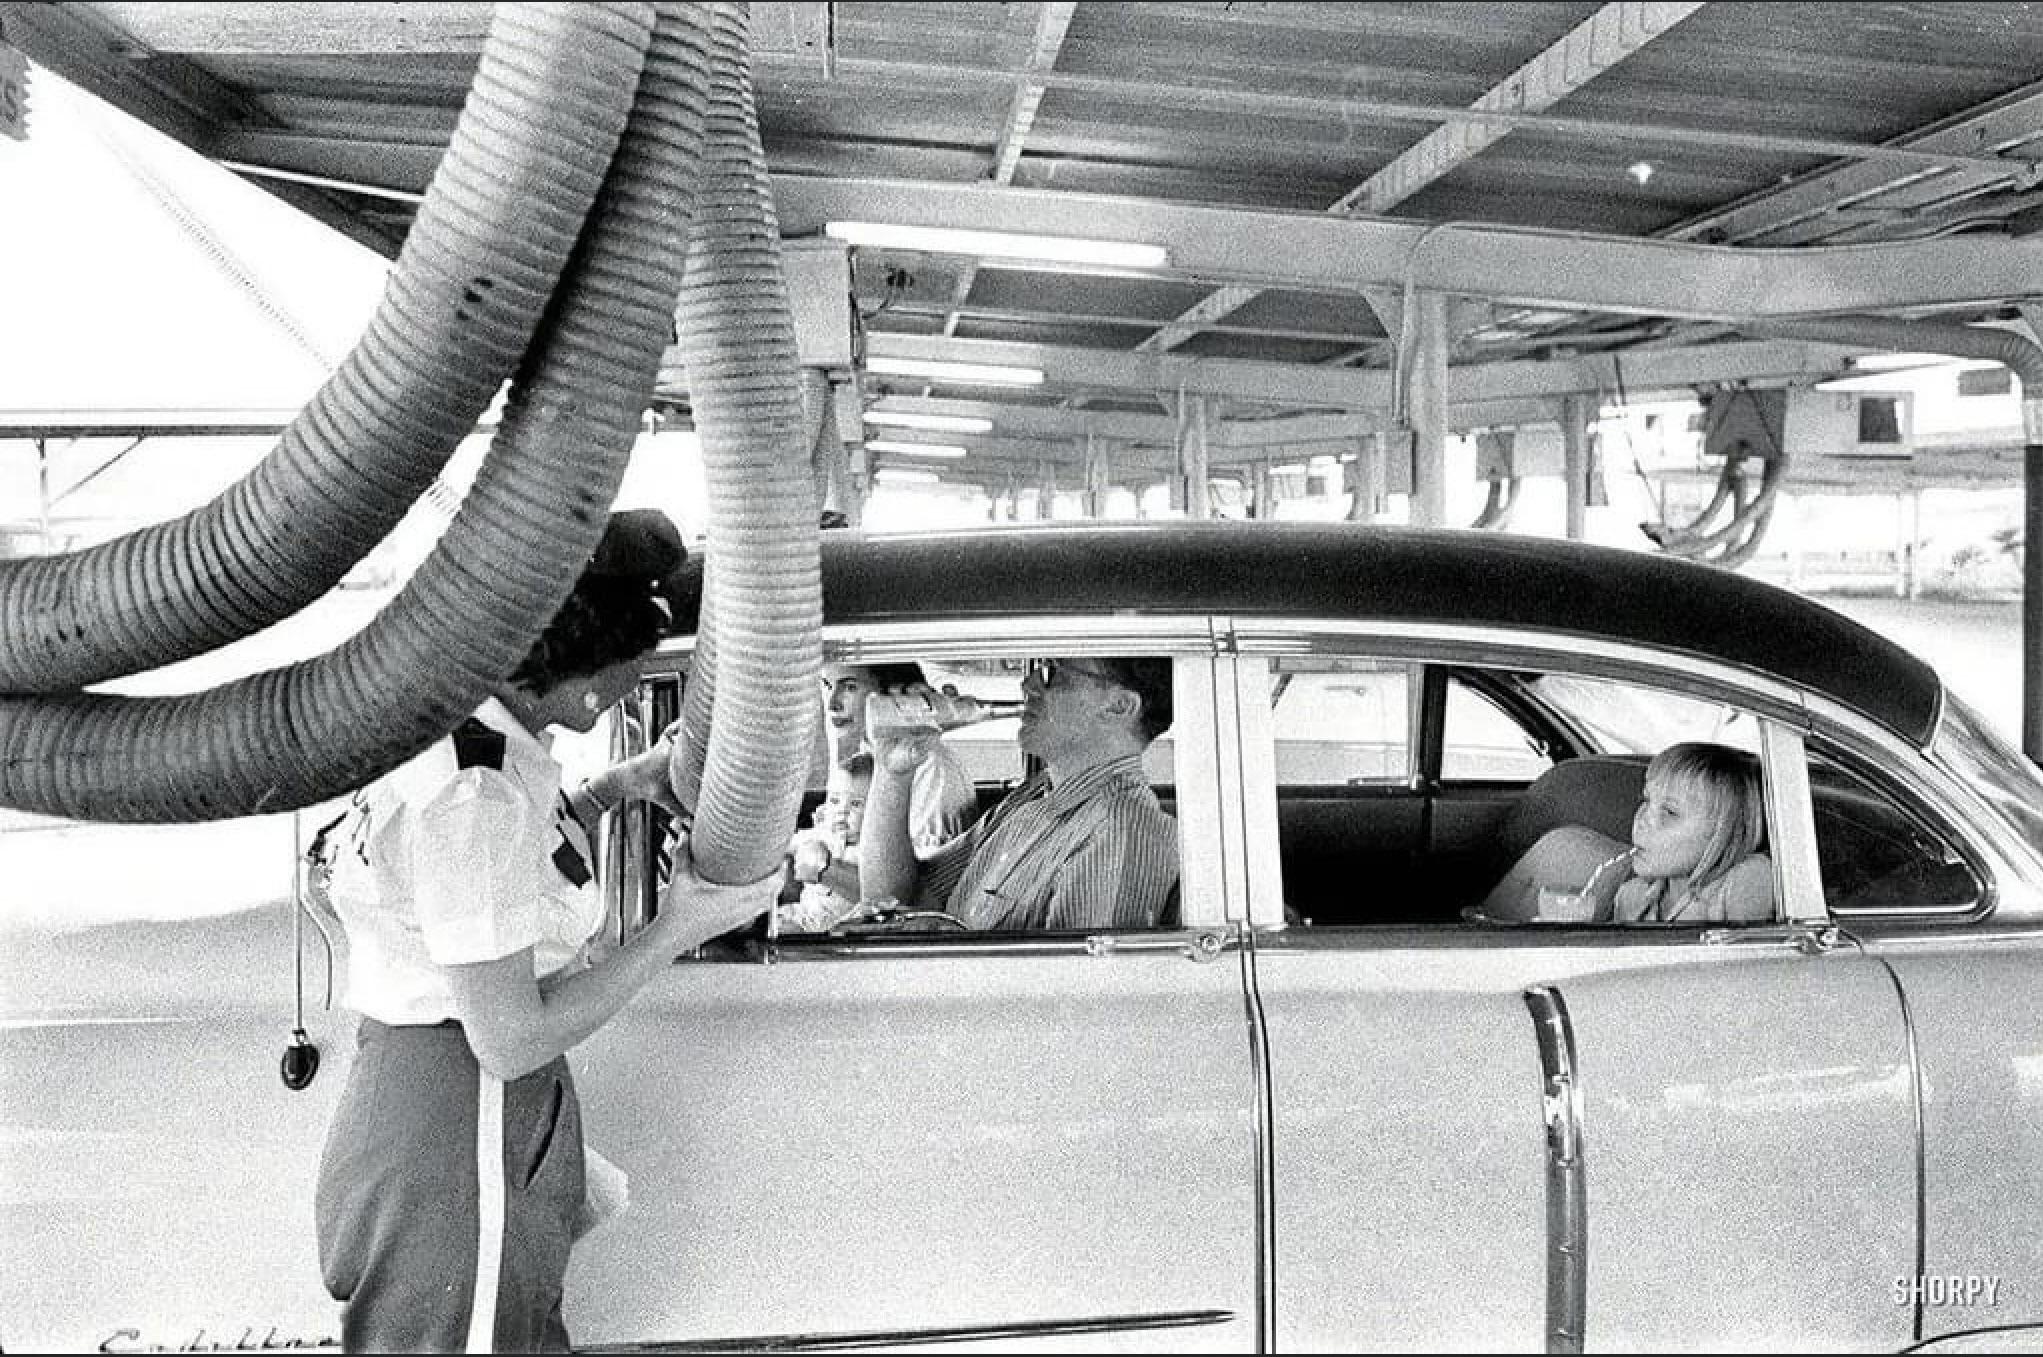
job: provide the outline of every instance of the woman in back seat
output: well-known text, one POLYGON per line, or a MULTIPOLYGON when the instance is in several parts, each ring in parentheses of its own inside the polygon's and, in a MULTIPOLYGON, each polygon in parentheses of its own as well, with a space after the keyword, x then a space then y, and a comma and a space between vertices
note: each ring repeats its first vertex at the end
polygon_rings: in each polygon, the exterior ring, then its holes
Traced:
POLYGON ((1760 771, 1754 756, 1716 743, 1683 743, 1660 752, 1647 767, 1643 798, 1633 817, 1630 845, 1580 825, 1563 826, 1539 837, 1479 907, 1482 918, 1527 921, 1541 918, 1542 891, 1552 900, 1556 890, 1574 898, 1572 920, 1629 923, 1727 923, 1767 921, 1774 917, 1771 861, 1764 852, 1765 826, 1760 771))

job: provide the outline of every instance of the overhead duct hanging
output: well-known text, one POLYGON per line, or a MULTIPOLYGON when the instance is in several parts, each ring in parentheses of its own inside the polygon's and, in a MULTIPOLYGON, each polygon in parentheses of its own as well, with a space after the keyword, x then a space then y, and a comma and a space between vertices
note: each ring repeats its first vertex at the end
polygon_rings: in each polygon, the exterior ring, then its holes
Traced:
POLYGON ((165 822, 282 811, 322 801, 376 777, 444 734, 513 668, 572 585, 601 529, 638 431, 686 267, 681 323, 706 444, 726 451, 712 482, 708 615, 732 617, 717 648, 735 674, 730 721, 718 724, 697 821, 699 869, 712 880, 751 880, 782 847, 798 803, 821 633, 814 502, 801 440, 796 368, 746 64, 742 5, 500 5, 463 117, 365 339, 270 459, 193 519, 131 536, 79 560, 24 561, 0 574, 0 608, 9 619, 0 700, 0 805, 81 818, 165 822), (74 690, 232 641, 322 593, 400 517, 406 504, 364 503, 367 491, 417 498, 522 353, 507 414, 467 503, 405 590, 362 632, 328 655, 192 695, 138 700, 74 690), (700 177, 706 228, 687 236, 691 195, 700 177), (542 238, 548 260, 525 262, 518 243, 542 238), (414 366, 434 378, 408 387, 400 377, 414 366), (528 343, 518 325, 546 314, 528 343))

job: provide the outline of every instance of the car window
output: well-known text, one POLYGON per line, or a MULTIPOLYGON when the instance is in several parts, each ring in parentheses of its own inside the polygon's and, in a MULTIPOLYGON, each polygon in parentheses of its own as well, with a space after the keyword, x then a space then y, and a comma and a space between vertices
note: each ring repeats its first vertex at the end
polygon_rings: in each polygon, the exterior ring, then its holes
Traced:
MULTIPOLYGON (((1013 783, 1025 775, 1024 760, 1016 742, 1017 723, 1010 718, 964 726, 948 732, 943 740, 975 783, 1013 783)), ((1021 661, 961 662, 925 661, 922 668, 930 683, 940 689, 950 688, 985 701, 1019 701, 1025 669, 1021 661)))
POLYGON ((1599 752, 1649 754, 1676 743, 1694 741, 1721 743, 1756 754, 1759 746, 1758 722, 1751 713, 1727 704, 1625 682, 1562 674, 1545 674, 1528 685, 1539 700, 1573 721, 1599 752))
MULTIPOLYGON (((780 938, 935 930, 964 939, 974 934, 1174 927, 1182 912, 1176 882, 1183 846, 1175 842, 1174 747, 1168 727, 1150 743, 1141 756, 1146 792, 1132 793, 1117 781, 1095 782, 1101 795, 1064 799, 1028 781, 1041 771, 1042 744, 1023 745, 1021 721, 1013 713, 960 721, 955 708, 937 717, 945 732, 916 777, 907 815, 919 876, 913 894, 890 900, 865 898, 872 884, 859 873, 873 778, 870 755, 826 767, 823 783, 811 790, 793 843, 776 922, 780 938), (993 853, 985 853, 971 835, 980 822, 999 825, 993 853), (1126 844, 1120 858, 1107 850, 1126 844)), ((1102 663, 1081 657, 1055 669, 1041 669, 1042 656, 948 658, 926 654, 913 657, 933 689, 989 703, 1019 703, 1027 691, 1038 704, 1035 730, 1048 733, 1057 712, 1079 710, 1055 699, 1071 685, 1086 700, 1102 663), (1027 684, 1032 665, 1047 676, 1048 690, 1027 684)))
POLYGON ((1809 764, 1818 853, 1826 903, 1839 916, 1969 912, 1983 902, 1984 882, 1957 847, 1960 840, 1917 803, 1846 756, 1811 741, 1809 764))
POLYGON ((1774 867, 1764 827, 1766 803, 1758 752, 1760 718, 1747 710, 1634 682, 1522 671, 1447 678, 1440 785, 1435 789, 1401 776, 1415 767, 1406 734, 1413 667, 1375 658, 1304 656, 1276 661, 1277 818, 1284 904, 1293 922, 1319 927, 1520 925, 1537 921, 1612 927, 1759 924, 1776 920, 1774 867), (1676 745, 1702 746, 1674 754, 1669 783, 1648 798, 1646 772, 1652 757, 1676 745), (1740 786, 1722 799, 1697 787, 1740 786), (1651 820, 1643 829, 1637 820, 1650 798, 1651 820))
POLYGON ((1410 746, 1410 674, 1405 666, 1381 661, 1342 657, 1299 657, 1279 661, 1272 670, 1272 716, 1277 783, 1284 785, 1356 785, 1406 782, 1414 766, 1410 746))
POLYGON ((1447 684, 1441 772, 1444 781, 1530 783, 1553 763, 1543 747, 1489 697, 1451 676, 1447 684))

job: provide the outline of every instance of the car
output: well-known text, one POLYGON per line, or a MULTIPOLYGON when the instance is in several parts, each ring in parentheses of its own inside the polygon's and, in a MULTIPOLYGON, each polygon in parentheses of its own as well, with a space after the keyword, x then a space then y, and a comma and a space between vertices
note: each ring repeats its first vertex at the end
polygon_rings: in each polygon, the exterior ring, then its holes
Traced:
MULTIPOLYGON (((1154 928, 1070 933, 934 931, 885 912, 809 934, 753 929, 687 955, 573 1055, 590 1145, 629 1173, 630 1207, 577 1246, 566 1315, 579 1343, 604 1348, 984 1346, 1216 1351, 1753 1349, 1876 1350, 2043 1337, 2043 781, 1919 660, 1820 605, 1727 572, 1652 555, 1500 534, 1281 522, 1028 525, 900 536, 824 534, 826 656, 922 662, 934 681, 1006 699, 1043 657, 1168 656, 1176 717, 1145 763, 1180 837, 1176 915, 1154 928), (1747 749, 1761 768, 1776 917, 1746 924, 1512 924, 1468 915, 1523 848, 1564 822, 1626 836, 1649 754, 1686 739, 1747 749)), ((275 1070, 291 985, 288 938, 275 920, 161 947, 145 987, 0 1025, 0 1104, 12 1160, 0 1225, 0 1334, 28 1348, 331 1342, 339 1327, 314 1262, 310 1196, 325 1118, 346 1072, 348 1018, 315 1002, 303 1021, 326 1058, 309 1090, 287 1091, 275 1070)), ((642 926, 658 890, 660 824, 617 815, 606 842, 614 940, 642 926)), ((686 607, 612 736, 623 751, 672 716, 693 646, 686 607)), ((1027 770, 1008 720, 951 733, 989 804, 1027 770)))

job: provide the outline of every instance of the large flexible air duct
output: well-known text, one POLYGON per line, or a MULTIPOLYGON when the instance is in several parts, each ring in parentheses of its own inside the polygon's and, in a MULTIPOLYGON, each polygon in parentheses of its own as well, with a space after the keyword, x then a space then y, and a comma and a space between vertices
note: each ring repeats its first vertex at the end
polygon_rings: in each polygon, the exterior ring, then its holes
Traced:
POLYGON ((707 55, 699 6, 663 6, 645 65, 659 76, 643 80, 595 208, 517 384, 489 456, 455 522, 401 594, 363 632, 324 657, 182 698, 130 699, 87 694, 39 699, 0 699, 0 800, 31 810, 109 820, 194 820, 290 809, 330 797, 383 772, 445 733, 512 669, 569 590, 598 537, 639 428, 680 281, 689 189, 695 183, 707 55))
POLYGON ((362 340, 257 468, 210 503, 179 519, 68 556, 0 560, 0 694, 62 693, 190 657, 269 626, 319 598, 388 533, 452 455, 526 349, 597 192, 637 86, 652 25, 650 5, 499 5, 455 133, 362 340))
POLYGON ((678 328, 702 450, 711 522, 697 660, 683 705, 688 737, 677 742, 677 786, 701 785, 691 842, 698 869, 710 881, 754 881, 778 865, 797 814, 812 748, 820 657, 821 600, 817 508, 791 312, 779 263, 779 232, 754 109, 747 51, 748 12, 743 5, 714 6, 709 122, 678 328))
POLYGON ((1741 327, 1755 335, 1870 346, 1905 352, 1928 352, 2001 362, 2014 373, 2022 388, 2021 406, 2024 444, 2025 520, 2023 608, 2023 750, 2031 760, 2043 765, 2043 548, 2043 406, 2043 346, 2005 330, 1948 323, 1869 317, 1848 317, 1822 320, 1753 322, 1741 327))

